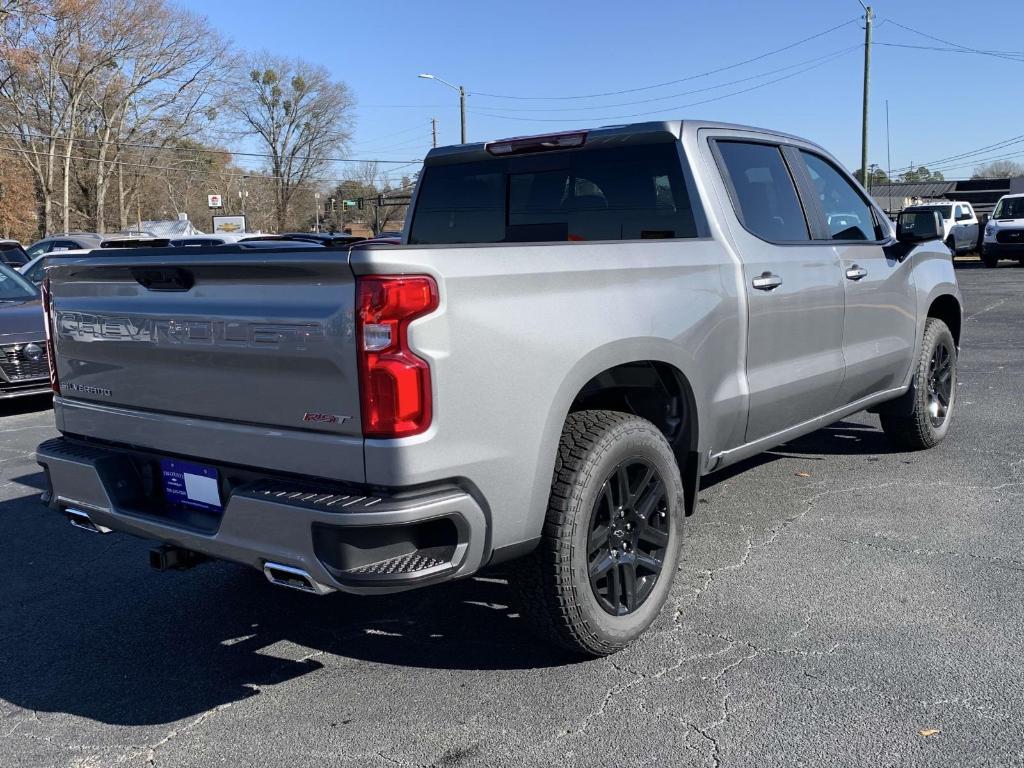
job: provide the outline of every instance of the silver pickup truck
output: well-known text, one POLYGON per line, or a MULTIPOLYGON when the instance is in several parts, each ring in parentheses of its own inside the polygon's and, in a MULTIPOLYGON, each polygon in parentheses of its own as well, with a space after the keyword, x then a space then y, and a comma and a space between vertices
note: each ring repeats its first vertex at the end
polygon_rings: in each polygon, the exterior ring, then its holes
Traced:
POLYGON ((954 410, 962 298, 935 213, 909 214, 895 227, 826 150, 793 136, 730 124, 660 122, 435 149, 426 159, 401 244, 282 248, 273 241, 205 249, 151 249, 51 268, 46 301, 53 351, 56 424, 63 436, 39 445, 38 458, 49 478, 48 503, 78 526, 97 532, 121 531, 164 543, 151 554, 155 566, 185 566, 207 556, 251 565, 276 584, 313 592, 382 593, 453 580, 506 561, 525 616, 552 640, 586 655, 610 654, 638 637, 663 608, 677 566, 683 516, 693 511, 702 476, 864 409, 878 412, 886 434, 902 449, 928 448, 945 437, 954 410))

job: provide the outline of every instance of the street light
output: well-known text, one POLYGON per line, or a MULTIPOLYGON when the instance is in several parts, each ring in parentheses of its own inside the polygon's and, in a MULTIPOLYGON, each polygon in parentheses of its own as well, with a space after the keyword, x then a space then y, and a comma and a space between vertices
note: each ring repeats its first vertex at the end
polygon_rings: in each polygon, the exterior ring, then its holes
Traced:
POLYGON ((464 86, 457 86, 435 75, 427 73, 420 73, 418 78, 434 80, 458 91, 459 95, 460 103, 461 131, 461 143, 466 144, 466 94, 464 86))

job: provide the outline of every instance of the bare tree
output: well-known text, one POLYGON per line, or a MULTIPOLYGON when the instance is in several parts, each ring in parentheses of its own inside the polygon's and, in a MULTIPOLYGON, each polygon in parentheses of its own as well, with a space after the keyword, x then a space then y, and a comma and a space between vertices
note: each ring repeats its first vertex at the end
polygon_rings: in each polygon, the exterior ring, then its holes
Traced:
POLYGON ((169 5, 163 0, 107 0, 116 10, 116 21, 107 31, 108 45, 117 50, 117 65, 91 95, 88 114, 93 142, 94 213, 96 231, 103 232, 106 226, 106 204, 109 187, 116 177, 119 187, 119 215, 124 222, 123 158, 127 152, 137 158, 146 154, 145 150, 158 151, 184 133, 190 133, 199 119, 213 119, 217 106, 218 62, 223 60, 225 44, 203 18, 169 5))
POLYGON ((79 124, 79 111, 84 98, 96 77, 114 61, 103 45, 103 33, 110 20, 104 0, 50 0, 46 2, 17 4, 17 11, 4 13, 0 18, 0 49, 5 54, 0 61, 0 123, 7 148, 18 153, 33 176, 39 201, 39 223, 41 234, 52 230, 58 170, 63 176, 63 222, 66 229, 69 219, 68 169, 79 124))
POLYGON ((1011 178, 1024 175, 1024 166, 1020 163, 1009 160, 997 160, 984 165, 977 166, 974 170, 972 178, 977 179, 1000 178, 1011 178))
POLYGON ((328 168, 330 156, 343 150, 350 136, 351 116, 354 100, 347 86, 342 82, 332 80, 326 68, 308 62, 260 53, 246 62, 245 70, 238 74, 235 93, 226 106, 236 115, 244 131, 257 137, 269 156, 267 171, 273 179, 275 222, 279 231, 287 228, 290 204, 296 192, 328 168))
POLYGON ((404 221, 408 206, 406 201, 410 193, 412 184, 406 176, 398 183, 393 182, 386 174, 381 172, 379 164, 375 162, 364 162, 349 170, 344 181, 335 188, 334 196, 339 199, 361 199, 363 203, 360 213, 362 219, 375 235, 382 231, 394 228, 396 223, 404 221))

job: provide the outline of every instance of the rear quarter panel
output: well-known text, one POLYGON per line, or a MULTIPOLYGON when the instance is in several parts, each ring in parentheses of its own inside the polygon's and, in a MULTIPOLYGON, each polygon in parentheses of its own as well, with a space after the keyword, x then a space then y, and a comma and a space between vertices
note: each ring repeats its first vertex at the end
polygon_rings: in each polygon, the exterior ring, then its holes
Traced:
POLYGON ((651 359, 673 365, 689 380, 697 402, 701 444, 742 428, 745 404, 739 361, 742 311, 736 290, 735 265, 721 245, 710 239, 630 242, 509 244, 482 246, 375 246, 353 249, 351 263, 354 273, 431 274, 438 282, 441 299, 439 311, 410 325, 410 344, 431 364, 435 419, 426 434, 400 440, 366 440, 365 448, 366 479, 373 484, 404 485, 454 478, 475 492, 491 518, 492 547, 502 547, 537 537, 543 520, 560 432, 573 399, 591 377, 617 364, 651 359))

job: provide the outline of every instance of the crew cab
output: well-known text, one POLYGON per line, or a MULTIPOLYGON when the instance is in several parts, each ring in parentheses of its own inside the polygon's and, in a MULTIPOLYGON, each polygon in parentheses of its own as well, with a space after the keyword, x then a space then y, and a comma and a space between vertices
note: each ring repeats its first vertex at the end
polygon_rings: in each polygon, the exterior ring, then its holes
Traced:
POLYGON ((900 449, 925 449, 945 438, 954 414, 962 302, 940 219, 932 210, 903 214, 896 228, 834 157, 814 143, 784 133, 719 123, 674 120, 434 149, 425 160, 401 243, 314 244, 256 241, 209 249, 163 248, 104 254, 50 268, 46 302, 54 354, 55 416, 62 436, 38 446, 51 507, 92 532, 121 531, 157 541, 153 564, 185 566, 205 556, 235 561, 263 571, 271 582, 313 593, 385 593, 457 579, 506 562, 523 616, 546 637, 583 655, 609 654, 637 638, 662 610, 677 569, 683 516, 694 512, 701 477, 866 408, 879 413, 883 430, 900 449))
POLYGON ((1024 194, 1011 194, 1004 196, 996 203, 992 216, 985 226, 982 248, 982 260, 985 267, 990 268, 996 267, 1000 259, 1013 259, 1024 265, 1024 194))
POLYGON ((944 241, 954 257, 974 252, 978 248, 979 238, 979 222, 971 204, 964 201, 947 201, 943 200, 924 203, 907 207, 905 210, 909 212, 928 211, 936 211, 942 217, 944 241))

